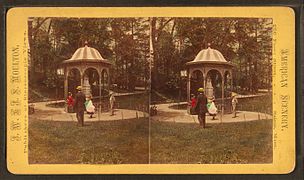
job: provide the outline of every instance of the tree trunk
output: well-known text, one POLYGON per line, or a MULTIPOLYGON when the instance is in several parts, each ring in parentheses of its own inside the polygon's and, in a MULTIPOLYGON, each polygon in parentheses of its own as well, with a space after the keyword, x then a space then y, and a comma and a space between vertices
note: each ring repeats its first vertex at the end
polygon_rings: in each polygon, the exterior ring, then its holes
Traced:
POLYGON ((29 18, 28 21, 28 33, 29 49, 29 58, 28 60, 30 65, 29 70, 29 82, 32 83, 33 83, 35 75, 34 73, 35 71, 35 67, 33 49, 33 40, 34 42, 33 35, 33 28, 32 21, 34 20, 29 18))
MULTIPOLYGON (((253 60, 253 77, 252 75, 253 81, 253 91, 255 94, 258 90, 259 84, 259 79, 257 74, 258 72, 258 66, 259 56, 255 56, 255 58, 253 60)), ((257 40, 258 32, 258 19, 256 19, 255 30, 255 37, 256 45, 258 45, 258 38, 257 40)), ((260 51, 258 48, 257 51, 260 51)), ((261 53, 256 53, 259 54, 261 53)))
POLYGON ((149 45, 150 49, 149 58, 150 63, 151 79, 152 80, 151 83, 152 83, 154 88, 157 87, 158 78, 157 67, 154 56, 155 39, 156 33, 156 18, 152 17, 150 17, 150 22, 149 27, 150 25, 149 45))

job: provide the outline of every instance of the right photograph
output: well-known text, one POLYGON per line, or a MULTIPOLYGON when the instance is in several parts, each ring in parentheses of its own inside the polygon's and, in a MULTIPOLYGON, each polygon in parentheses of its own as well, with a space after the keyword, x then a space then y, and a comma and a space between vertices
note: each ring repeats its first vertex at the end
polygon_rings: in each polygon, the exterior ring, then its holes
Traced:
POLYGON ((273 22, 272 18, 217 18, 213 17, 207 18, 188 18, 154 17, 149 20, 150 28, 151 91, 150 102, 150 164, 269 164, 273 162, 272 78, 273 22))

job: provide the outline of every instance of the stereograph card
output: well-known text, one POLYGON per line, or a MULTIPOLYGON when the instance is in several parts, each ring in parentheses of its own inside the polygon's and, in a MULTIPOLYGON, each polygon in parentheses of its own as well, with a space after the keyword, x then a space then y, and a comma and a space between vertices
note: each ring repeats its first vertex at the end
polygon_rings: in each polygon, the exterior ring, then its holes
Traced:
POLYGON ((293 9, 286 7, 106 7, 101 8, 93 7, 21 7, 9 9, 7 16, 7 43, 6 47, 7 59, 7 167, 12 174, 285 174, 293 171, 295 163, 295 15, 293 9))

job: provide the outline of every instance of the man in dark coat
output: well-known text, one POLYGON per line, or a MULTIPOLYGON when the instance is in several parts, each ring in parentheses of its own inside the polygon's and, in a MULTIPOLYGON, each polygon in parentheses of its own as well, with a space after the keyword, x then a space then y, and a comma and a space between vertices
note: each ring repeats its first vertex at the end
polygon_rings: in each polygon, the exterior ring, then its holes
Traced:
POLYGON ((199 88, 198 91, 199 95, 198 93, 196 104, 195 107, 195 111, 196 111, 198 115, 198 119, 201 127, 204 128, 205 128, 206 121, 205 116, 206 111, 207 113, 207 98, 204 93, 204 89, 203 88, 199 88))
POLYGON ((81 86, 78 86, 76 89, 78 90, 77 94, 75 96, 74 109, 76 113, 76 116, 78 121, 78 125, 83 126, 84 124, 84 112, 86 108, 85 107, 85 102, 86 100, 85 95, 81 90, 81 86))

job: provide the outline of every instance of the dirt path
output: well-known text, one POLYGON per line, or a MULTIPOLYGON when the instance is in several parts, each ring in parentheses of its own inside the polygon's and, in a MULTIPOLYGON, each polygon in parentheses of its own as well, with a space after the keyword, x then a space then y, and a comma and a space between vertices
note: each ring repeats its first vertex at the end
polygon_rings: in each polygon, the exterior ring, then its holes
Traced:
MULTIPOLYGON (((171 106, 174 104, 158 104, 157 107, 157 115, 151 117, 152 120, 161 121, 171 122, 184 123, 198 123, 197 116, 198 115, 189 115, 186 110, 169 108, 169 106, 171 106)), ((252 121, 256 120, 271 119, 272 117, 271 115, 263 113, 244 111, 238 111, 237 113, 237 117, 233 118, 233 114, 225 114, 221 117, 220 113, 216 116, 215 120, 212 120, 212 116, 206 115, 206 122, 209 123, 224 123, 241 122, 252 121)))
MULTIPOLYGON (((58 108, 46 106, 51 102, 40 102, 34 104, 35 112, 34 114, 29 115, 29 119, 33 118, 36 119, 42 120, 59 121, 77 121, 76 117, 76 113, 68 113, 64 111, 64 108, 58 108)), ((85 122, 96 121, 104 121, 121 120, 138 118, 143 117, 148 117, 148 114, 140 111, 125 109, 116 109, 114 114, 112 117, 108 112, 104 113, 104 112, 100 113, 96 112, 96 114, 94 114, 93 118, 89 118, 89 114, 85 114, 84 118, 85 122)))
MULTIPOLYGON (((197 116, 195 115, 189 115, 186 110, 169 108, 172 104, 157 104, 157 115, 151 117, 151 120, 170 122, 187 123, 198 123, 197 116)), ((46 106, 51 102, 40 102, 35 104, 35 113, 29 116, 29 119, 33 118, 42 120, 61 121, 77 121, 76 117, 76 113, 66 113, 63 108, 58 108, 46 106)), ((233 118, 233 114, 224 114, 222 117, 219 113, 213 121, 211 116, 206 115, 206 123, 222 123, 243 122, 250 121, 267 119, 271 119, 273 117, 268 114, 256 112, 242 111, 237 111, 237 117, 233 118)), ((89 115, 85 114, 85 121, 104 121, 121 120, 138 118, 143 117, 148 117, 148 113, 145 113, 140 111, 125 109, 116 109, 115 113, 112 117, 108 112, 96 113, 93 118, 89 118, 89 115)))

